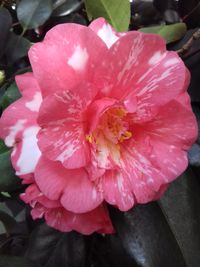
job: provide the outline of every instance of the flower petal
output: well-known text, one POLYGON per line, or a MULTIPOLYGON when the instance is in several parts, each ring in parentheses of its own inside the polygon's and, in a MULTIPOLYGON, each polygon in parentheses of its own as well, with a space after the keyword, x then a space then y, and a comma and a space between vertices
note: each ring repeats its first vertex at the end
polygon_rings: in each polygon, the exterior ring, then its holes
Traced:
MULTIPOLYGON (((129 95, 131 102, 136 96, 137 102, 133 105, 137 107, 137 113, 140 118, 145 118, 152 111, 150 110, 167 103, 186 90, 188 86, 189 77, 188 72, 183 62, 175 52, 167 52, 164 39, 157 35, 149 34, 144 34, 139 32, 133 31, 120 38, 106 53, 96 71, 96 86, 101 89, 101 94, 98 95, 101 96, 116 98, 126 102, 125 103, 129 102, 129 95)), ((133 106, 133 112, 135 109, 133 106)))
POLYGON ((117 206, 121 211, 126 211, 133 207, 135 201, 134 200, 134 196, 131 189, 131 186, 128 179, 119 172, 115 170, 111 171, 105 171, 107 172, 103 175, 102 182, 102 186, 104 194, 105 199, 109 204, 117 206))
POLYGON ((172 101, 166 105, 159 109, 159 113, 157 114, 155 118, 152 122, 146 123, 143 130, 147 132, 156 140, 179 147, 182 149, 187 150, 195 141, 197 137, 198 133, 197 121, 191 109, 190 103, 187 94, 182 94, 177 98, 178 102, 176 100, 172 101), (181 105, 180 103, 181 98, 181 105))
POLYGON ((109 234, 114 232, 113 227, 106 208, 102 205, 88 213, 78 214, 72 213, 62 208, 58 209, 49 209, 45 214, 45 218, 47 222, 47 224, 59 230, 64 232, 74 230, 87 235, 91 234, 96 231, 101 233, 105 233, 109 234))
POLYGON ((69 170, 65 168, 58 162, 49 161, 42 156, 36 168, 35 175, 35 179, 38 186, 45 196, 52 200, 56 200, 60 199, 63 206, 68 210, 77 213, 81 213, 89 211, 97 207, 103 200, 102 192, 97 188, 95 184, 90 181, 87 172, 83 169, 69 170), (48 178, 48 180, 45 179, 48 178))
POLYGON ((45 98, 42 104, 39 115, 38 120, 41 130, 38 135, 38 144, 41 150, 45 156, 54 161, 60 161, 67 168, 73 169, 74 168, 79 168, 86 165, 88 163, 90 156, 88 144, 86 140, 84 129, 84 122, 82 113, 85 105, 79 95, 76 95, 66 91, 61 91, 61 92, 51 95, 45 98))
POLYGON ((94 69, 107 49, 105 45, 97 35, 90 29, 84 26, 76 24, 67 23, 58 25, 53 28, 47 33, 43 43, 38 43, 32 46, 29 52, 29 57, 33 70, 35 76, 41 86, 43 95, 47 95, 55 92, 58 90, 70 89, 84 81, 93 81, 94 69))
POLYGON ((90 28, 104 41, 108 48, 110 48, 119 38, 119 37, 124 35, 127 33, 121 33, 115 32, 115 31, 110 24, 106 23, 108 22, 103 18, 99 18, 95 20, 89 25, 89 29, 90 28))
POLYGON ((59 201, 49 200, 51 199, 46 198, 43 194, 39 189, 35 183, 32 184, 26 188, 25 192, 20 195, 20 197, 25 203, 30 204, 31 207, 34 208, 36 203, 38 202, 42 205, 47 208, 57 208, 61 207, 61 205, 59 201))
POLYGON ((42 100, 39 88, 36 81, 31 73, 26 74, 20 75, 16 77, 16 81, 19 88, 23 95, 23 97, 13 103, 8 107, 4 111, 0 120, 0 137, 5 140, 6 146, 14 146, 15 142, 19 142, 22 138, 22 134, 24 130, 28 127, 37 125, 36 120, 37 116, 37 112, 40 106, 42 100))
POLYGON ((27 180, 26 175, 32 173, 33 173, 41 155, 41 153, 38 147, 37 142, 37 134, 40 128, 37 126, 32 126, 25 129, 24 129, 21 142, 17 143, 15 146, 13 151, 11 155, 12 164, 14 168, 16 171, 16 175, 17 175, 26 180, 27 180))

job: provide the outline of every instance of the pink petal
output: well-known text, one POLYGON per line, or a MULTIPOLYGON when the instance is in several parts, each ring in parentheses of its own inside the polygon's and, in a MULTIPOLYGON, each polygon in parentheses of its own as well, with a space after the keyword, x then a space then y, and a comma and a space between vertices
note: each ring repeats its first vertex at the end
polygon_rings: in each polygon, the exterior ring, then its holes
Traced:
POLYGON ((115 31, 110 24, 108 24, 104 18, 99 18, 95 20, 89 25, 89 29, 90 28, 104 41, 108 48, 110 48, 119 38, 121 36, 125 35, 125 33, 119 33, 115 32, 115 31))
POLYGON ((42 104, 39 115, 38 122, 41 128, 42 128, 38 136, 38 144, 41 150, 45 156, 54 161, 60 161, 67 168, 79 168, 86 165, 89 161, 90 155, 88 144, 86 140, 86 134, 84 131, 83 108, 84 110, 85 106, 82 99, 79 96, 66 91, 64 91, 51 95, 45 98, 42 104))
POLYGON ((23 97, 13 103, 4 111, 0 120, 0 137, 4 139, 6 146, 15 146, 11 156, 12 163, 16 171, 16 174, 23 178, 27 182, 32 180, 30 174, 34 172, 35 167, 41 154, 37 145, 37 140, 36 136, 39 129, 36 121, 38 113, 37 112, 40 106, 42 100, 40 90, 38 86, 36 81, 31 73, 27 73, 22 75, 16 76, 16 80, 23 97), (30 156, 30 150, 31 152, 31 159, 30 156))
POLYGON ((77 213, 81 213, 89 211, 97 207, 103 200, 102 192, 97 188, 95 184, 90 181, 88 175, 84 169, 80 169, 70 170, 66 169, 58 162, 49 161, 42 156, 35 170, 35 179, 37 184, 46 197, 52 200, 56 200, 60 199, 63 206, 68 210, 77 213), (48 178, 48 180, 45 179, 48 178))
POLYGON ((49 225, 61 231, 66 232, 73 230, 74 230, 83 234, 89 235, 90 234, 97 231, 97 232, 106 233, 108 234, 113 233, 113 227, 108 214, 107 210, 104 206, 100 206, 90 212, 89 212, 81 214, 75 214, 68 211, 62 208, 58 209, 50 209, 46 212, 45 217, 46 220, 49 225))
MULTIPOLYGON (((122 171, 122 176, 129 179, 129 184, 130 182, 132 192, 134 195, 137 203, 146 203, 153 200, 157 199, 160 195, 160 190, 163 185, 169 183, 169 178, 156 166, 153 165, 150 159, 150 154, 146 152, 140 152, 142 144, 136 146, 133 142, 132 147, 129 143, 129 146, 123 149, 122 154, 124 168, 122 171)), ((145 146, 147 149, 147 144, 145 146)))
POLYGON ((44 207, 49 208, 57 208, 61 207, 61 205, 59 201, 57 201, 51 200, 45 197, 41 192, 35 183, 33 184, 32 184, 26 188, 25 192, 20 195, 20 197, 25 203, 29 204, 34 208, 37 202, 44 206, 44 207))
POLYGON ((58 90, 63 90, 70 89, 84 81, 93 81, 94 68, 101 58, 107 49, 105 45, 97 35, 92 30, 87 27, 76 24, 67 23, 58 25, 53 28, 47 33, 43 43, 38 43, 32 46, 29 52, 29 57, 33 70, 34 74, 40 85, 45 96, 55 92, 58 90))
MULTIPOLYGON (((34 95, 35 97, 35 107, 33 102, 33 104, 35 111, 38 106, 37 112, 39 110, 39 106, 42 100, 41 98, 41 94, 40 93, 40 98, 38 93, 41 91, 36 79, 35 78, 33 75, 33 73, 28 72, 23 74, 15 76, 16 83, 18 87, 19 90, 23 96, 32 99, 34 99, 34 95), (36 100, 37 97, 37 102, 36 100)), ((28 106, 30 105, 26 104, 28 108, 28 106)))
POLYGON ((183 149, 187 150, 195 141, 198 133, 198 129, 196 119, 191 109, 190 103, 187 94, 183 94, 177 98, 178 102, 174 100, 168 104, 160 108, 159 112, 153 121, 145 124, 145 131, 148 131, 154 139, 168 144, 170 145, 174 145, 183 149), (183 101, 183 106, 182 104, 183 101))
POLYGON ((148 117, 148 113, 153 113, 150 111, 172 100, 187 89, 189 78, 187 69, 182 61, 175 52, 167 52, 166 50, 165 41, 157 35, 145 34, 139 32, 133 31, 120 38, 107 52, 102 59, 102 64, 97 67, 96 74, 96 86, 101 90, 101 94, 98 95, 115 98, 130 102, 136 97, 137 114, 139 118, 148 117))
POLYGON ((38 147, 37 142, 37 137, 36 137, 39 130, 39 126, 31 126, 33 127, 29 127, 25 128, 22 134, 22 138, 21 142, 17 143, 16 144, 13 151, 11 155, 12 164, 14 168, 16 171, 16 175, 17 175, 26 180, 26 175, 34 172, 36 166, 41 155, 41 153, 38 147))
POLYGON ((92 103, 88 109, 87 111, 86 118, 86 119, 89 118, 89 123, 90 123, 88 128, 89 132, 87 133, 94 131, 96 128, 98 124, 100 118, 103 114, 104 112, 110 108, 114 107, 117 105, 117 101, 115 99, 109 98, 101 98, 103 99, 99 99, 93 102, 92 103))
POLYGON ((144 128, 134 132, 135 133, 134 137, 126 143, 122 145, 121 150, 122 164, 121 162, 122 172, 123 176, 128 177, 129 181, 131 185, 132 191, 138 203, 145 203, 159 198, 162 191, 163 186, 165 186, 179 176, 186 168, 188 163, 187 158, 186 152, 182 150, 179 146, 171 145, 163 140, 159 142, 159 140, 155 134, 155 138, 148 132, 145 133, 144 128))
POLYGON ((36 124, 37 112, 41 103, 42 99, 41 100, 41 95, 36 81, 31 73, 16 76, 16 81, 19 87, 19 88, 23 95, 23 97, 13 103, 4 111, 0 120, 0 137, 5 140, 6 146, 14 146, 15 142, 19 142, 22 138, 22 134, 24 129, 31 126, 35 126, 36 124), (39 96, 40 94, 40 100, 39 96))
POLYGON ((125 175, 124 176, 119 172, 115 170, 113 171, 105 171, 107 172, 103 175, 102 182, 102 186, 104 194, 105 199, 109 204, 117 206, 121 211, 126 211, 133 207, 135 201, 134 200, 134 195, 133 195, 129 181, 125 175))

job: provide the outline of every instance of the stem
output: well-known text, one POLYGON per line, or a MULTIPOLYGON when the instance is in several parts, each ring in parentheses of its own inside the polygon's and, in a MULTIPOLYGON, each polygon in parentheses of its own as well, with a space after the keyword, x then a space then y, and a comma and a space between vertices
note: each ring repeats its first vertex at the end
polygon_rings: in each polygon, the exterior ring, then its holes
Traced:
POLYGON ((13 27, 14 27, 20 24, 19 22, 15 22, 17 23, 13 23, 12 26, 13 27))
POLYGON ((190 53, 189 53, 182 57, 183 59, 184 60, 185 60, 199 53, 200 52, 200 48, 198 49, 197 49, 193 51, 190 53))
POLYGON ((25 28, 23 28, 23 30, 21 34, 20 33, 20 38, 23 37, 23 36, 27 29, 25 28))
POLYGON ((200 29, 198 29, 192 36, 183 46, 183 47, 179 49, 176 52, 180 55, 178 56, 182 56, 188 52, 192 46, 194 42, 195 41, 199 39, 200 39, 200 29))
POLYGON ((199 8, 200 3, 198 3, 189 13, 188 15, 187 13, 187 15, 183 17, 183 22, 185 22, 188 18, 189 17, 194 13, 192 12, 195 12, 197 8, 199 8))

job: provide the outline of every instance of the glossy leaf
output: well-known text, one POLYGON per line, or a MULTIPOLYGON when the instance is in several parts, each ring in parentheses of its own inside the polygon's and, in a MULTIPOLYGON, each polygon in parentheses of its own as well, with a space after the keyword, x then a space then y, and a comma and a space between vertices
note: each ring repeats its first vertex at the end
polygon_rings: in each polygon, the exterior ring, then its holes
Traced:
POLYGON ((32 233, 30 239, 28 248, 25 256, 32 260, 44 265, 45 267, 64 266, 68 266, 79 267, 84 266, 86 251, 86 249, 84 241, 83 236, 74 232, 68 233, 64 233, 57 231, 54 229, 49 227, 45 224, 40 224, 32 233))
POLYGON ((200 256, 199 252, 200 244, 200 196, 200 186, 199 181, 190 168, 180 178, 170 186, 167 192, 159 202, 166 219, 173 233, 177 243, 178 243, 187 266, 198 267, 200 266, 200 256))
POLYGON ((26 29, 31 29, 36 28, 43 24, 50 16, 52 12, 52 4, 51 0, 33 0, 35 1, 29 0, 21 0, 18 5, 17 8, 17 16, 22 26, 26 29))
POLYGON ((0 10, 0 41, 0 59, 4 52, 4 51, 8 36, 10 28, 11 28, 12 22, 12 18, 10 14, 7 9, 1 7, 0 10))
POLYGON ((8 214, 0 209, 0 223, 1 221, 8 235, 11 232, 16 223, 16 222, 13 217, 12 217, 8 214))
POLYGON ((80 8, 83 2, 79 0, 67 0, 61 1, 57 0, 57 2, 56 0, 53 7, 55 8, 52 15, 55 16, 59 17, 62 16, 66 16, 72 13, 80 8), (60 5, 59 4, 58 6, 59 2, 64 3, 60 5))
POLYGON ((200 256, 199 252, 200 242, 200 232, 199 228, 200 222, 200 195, 199 197, 200 186, 199 182, 191 170, 188 170, 187 172, 169 186, 169 188, 159 202, 159 206, 156 202, 145 205, 138 205, 130 211, 125 213, 122 213, 117 210, 112 210, 113 221, 117 230, 117 232, 128 254, 142 267, 166 267, 180 267, 189 266, 196 267, 200 266, 200 256))
POLYGON ((14 63, 18 60, 26 56, 31 45, 30 41, 27 39, 21 36, 14 34, 16 33, 11 32, 9 35, 9 37, 5 53, 6 55, 7 60, 8 64, 12 65, 14 63))
POLYGON ((127 253, 132 259, 132 261, 137 263, 141 267, 186 267, 182 254, 170 228, 163 215, 157 203, 151 203, 146 205, 139 205, 133 208, 131 211, 123 213, 116 210, 112 210, 112 217, 116 230, 127 253))
POLYGON ((167 44, 170 43, 177 41, 182 38, 185 34, 187 30, 186 25, 185 23, 177 23, 172 25, 167 25, 148 27, 139 29, 139 31, 146 33, 149 33, 158 34, 164 38, 166 40, 167 44))
POLYGON ((124 1, 118 0, 108 0, 110 1, 104 0, 85 0, 85 4, 88 17, 90 18, 94 18, 103 17, 118 31, 127 31, 130 21, 130 1, 128 0, 122 0, 124 1))
POLYGON ((21 183, 19 178, 15 176, 15 172, 13 168, 12 167, 10 160, 10 156, 11 152, 9 151, 7 151, 0 154, 0 191, 7 192, 7 191, 9 192, 19 188, 21 183))
POLYGON ((0 101, 0 107, 1 105, 2 109, 4 109, 10 105, 11 103, 15 101, 21 97, 21 95, 19 91, 15 82, 11 84, 7 89, 2 97, 0 101))

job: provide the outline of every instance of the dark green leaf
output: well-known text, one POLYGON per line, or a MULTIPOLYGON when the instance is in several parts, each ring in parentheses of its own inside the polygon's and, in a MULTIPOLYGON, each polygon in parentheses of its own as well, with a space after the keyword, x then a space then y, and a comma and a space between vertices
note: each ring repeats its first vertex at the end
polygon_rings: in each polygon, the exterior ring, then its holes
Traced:
POLYGON ((187 266, 196 267, 200 267, 200 256, 199 252, 200 242, 200 197, 199 193, 200 189, 200 185, 198 179, 190 169, 178 179, 170 185, 167 191, 161 199, 158 205, 156 202, 145 205, 138 205, 130 211, 125 213, 121 213, 116 210, 112 210, 113 221, 123 245, 127 252, 133 259, 137 261, 138 265, 142 267, 182 267, 187 266))
POLYGON ((16 222, 13 217, 12 217, 8 214, 0 209, 0 223, 1 221, 6 230, 7 234, 9 234, 12 230, 16 223, 16 222))
POLYGON ((130 267, 138 267, 138 266, 130 255, 126 252, 118 235, 117 234, 113 235, 107 235, 103 236, 98 234, 97 234, 90 236, 88 241, 89 245, 89 252, 90 256, 85 266, 106 267, 123 267, 121 266, 130 267))
POLYGON ((5 52, 8 64, 12 65, 14 63, 18 60, 26 56, 31 45, 30 41, 27 39, 21 36, 17 35, 12 32, 9 35, 9 37, 5 52))
POLYGON ((21 97, 21 95, 19 91, 15 82, 13 83, 8 87, 0 101, 0 107, 1 105, 2 109, 4 109, 10 105, 11 103, 15 101, 21 97))
POLYGON ((158 34, 164 38, 166 40, 167 44, 170 43, 177 41, 183 37, 186 34, 187 28, 185 23, 178 23, 171 25, 167 25, 148 27, 139 29, 139 31, 146 33, 149 33, 158 34))
POLYGON ((21 257, 11 256, 1 255, 0 258, 0 267, 36 267, 32 262, 26 259, 21 257))
POLYGON ((89 20, 91 17, 94 18, 103 17, 118 31, 127 31, 130 21, 130 1, 128 0, 99 0, 85 0, 85 4, 87 13, 89 20))
POLYGON ((45 224, 41 224, 32 232, 27 252, 25 256, 32 260, 44 265, 46 267, 62 266, 79 267, 83 266, 85 260, 85 256, 86 250, 84 240, 82 236, 74 232, 68 233, 64 233, 57 231, 54 229, 49 227, 45 224))
POLYGON ((133 208, 131 211, 123 213, 116 210, 112 210, 112 219, 118 234, 125 249, 132 259, 134 263, 136 261, 140 267, 186 267, 185 263, 180 250, 171 230, 166 221, 157 203, 152 203, 145 205, 139 205, 133 208))
POLYGON ((9 32, 10 29, 12 24, 12 18, 10 14, 7 9, 3 8, 0 8, 0 59, 2 55, 3 55, 5 46, 6 44, 9 32))
POLYGON ((55 1, 54 6, 54 10, 52 15, 55 16, 66 16, 70 14, 80 8, 82 4, 82 1, 76 0, 66 0, 62 1, 59 0, 55 1), (58 5, 60 2, 64 4, 58 5))
POLYGON ((5 145, 4 141, 0 139, 0 154, 1 154, 9 150, 9 148, 5 145))
POLYGON ((15 176, 15 172, 12 167, 10 160, 10 156, 11 152, 9 151, 7 151, 0 154, 0 191, 7 192, 9 192, 19 188, 20 186, 20 180, 19 178, 15 176))
POLYGON ((200 245, 200 196, 200 186, 198 178, 196 177, 191 169, 187 169, 189 170, 183 174, 181 178, 175 181, 169 188, 169 189, 159 202, 166 219, 171 228, 175 238, 182 252, 182 254, 186 262, 187 266, 196 267, 200 267, 200 255, 199 251, 200 245))
POLYGON ((17 8, 17 14, 19 21, 24 28, 27 29, 31 29, 36 28, 45 23, 50 16, 52 12, 52 1, 50 0, 33 0, 35 1, 29 0, 21 0, 18 5, 17 8))

